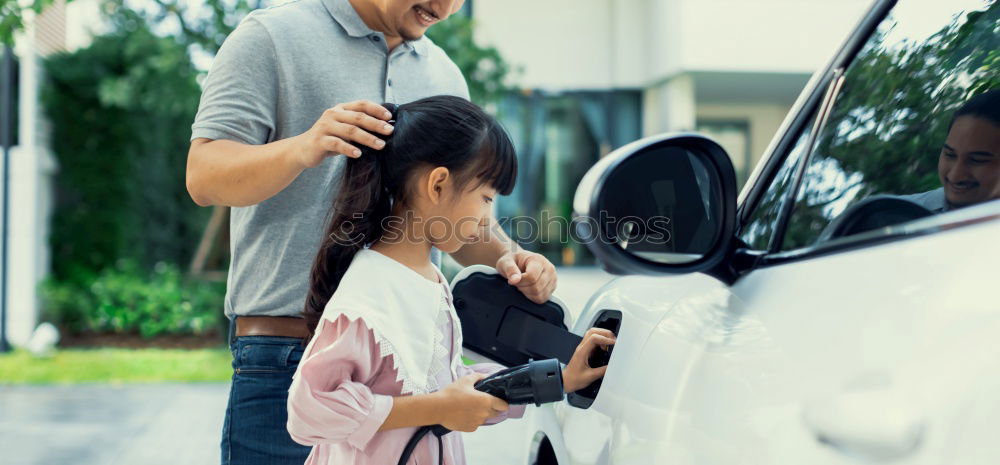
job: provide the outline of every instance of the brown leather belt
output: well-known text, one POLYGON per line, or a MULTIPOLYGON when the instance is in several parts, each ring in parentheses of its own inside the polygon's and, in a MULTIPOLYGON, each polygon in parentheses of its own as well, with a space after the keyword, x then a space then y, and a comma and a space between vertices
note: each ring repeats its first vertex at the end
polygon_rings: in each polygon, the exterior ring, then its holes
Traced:
POLYGON ((300 338, 304 339, 310 337, 304 318, 294 317, 260 316, 237 316, 235 322, 235 337, 252 336, 262 336, 285 337, 300 338))

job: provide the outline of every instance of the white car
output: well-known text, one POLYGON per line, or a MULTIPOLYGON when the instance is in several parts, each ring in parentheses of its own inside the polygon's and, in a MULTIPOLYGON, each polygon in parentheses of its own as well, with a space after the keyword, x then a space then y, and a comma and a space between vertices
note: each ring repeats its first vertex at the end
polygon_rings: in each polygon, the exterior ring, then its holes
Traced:
POLYGON ((515 318, 516 305, 494 306, 487 316, 462 315, 468 350, 510 364, 566 350, 589 326, 603 326, 618 333, 605 379, 559 403, 529 409, 520 455, 529 465, 722 464, 843 464, 889 462, 904 464, 1000 464, 1000 230, 1000 186, 1000 158, 1000 121, 988 119, 989 108, 968 112, 967 101, 1000 85, 1000 2, 977 0, 878 0, 829 64, 812 78, 738 198, 733 167, 722 147, 697 134, 666 135, 639 140, 605 157, 582 179, 574 201, 576 231, 607 270, 622 275, 595 292, 575 323, 557 308, 531 310, 515 318))

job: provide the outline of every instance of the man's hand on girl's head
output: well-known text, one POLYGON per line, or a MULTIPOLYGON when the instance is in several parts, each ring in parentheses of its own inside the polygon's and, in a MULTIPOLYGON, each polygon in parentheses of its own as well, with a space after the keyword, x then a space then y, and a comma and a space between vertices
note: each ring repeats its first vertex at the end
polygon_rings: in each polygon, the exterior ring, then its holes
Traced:
POLYGON ((515 286, 531 301, 540 304, 548 301, 557 285, 557 276, 555 266, 546 258, 540 254, 523 250, 518 250, 504 254, 498 260, 495 267, 499 273, 507 279, 509 284, 515 286))
POLYGON ((393 115, 385 108, 368 100, 359 100, 354 102, 342 103, 326 110, 309 130, 295 137, 299 147, 296 153, 300 165, 304 168, 310 168, 319 165, 322 160, 331 155, 341 154, 354 158, 361 156, 361 150, 354 144, 360 144, 378 150, 384 147, 385 143, 383 138, 389 136, 394 129, 388 122, 393 115))

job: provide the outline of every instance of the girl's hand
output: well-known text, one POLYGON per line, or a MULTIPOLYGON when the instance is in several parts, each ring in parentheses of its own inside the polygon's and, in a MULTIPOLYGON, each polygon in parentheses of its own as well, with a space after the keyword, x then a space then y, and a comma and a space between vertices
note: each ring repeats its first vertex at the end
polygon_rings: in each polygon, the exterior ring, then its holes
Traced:
POLYGON ((474 389, 474 383, 487 376, 485 374, 477 373, 461 377, 435 394, 439 394, 442 402, 440 425, 454 431, 473 432, 487 420, 508 409, 508 404, 501 399, 474 389))
POLYGON ((607 351, 611 345, 615 344, 616 336, 609 330, 601 328, 591 328, 585 334, 582 341, 577 347, 570 361, 563 371, 564 392, 569 393, 586 387, 596 380, 603 377, 607 369, 607 365, 591 369, 588 362, 591 353, 599 347, 603 350, 607 351))

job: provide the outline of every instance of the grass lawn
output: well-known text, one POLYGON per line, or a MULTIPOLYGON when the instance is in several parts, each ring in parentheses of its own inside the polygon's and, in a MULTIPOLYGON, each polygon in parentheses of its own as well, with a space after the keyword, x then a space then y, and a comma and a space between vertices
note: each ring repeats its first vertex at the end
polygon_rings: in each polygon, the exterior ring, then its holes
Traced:
MULTIPOLYGON (((73 349, 59 350, 49 358, 37 358, 25 351, 16 351, 0 355, 0 385, 23 384, 129 383, 181 382, 196 382, 229 381, 232 374, 230 353, 226 348, 189 350, 175 349, 129 349, 106 348, 102 349, 73 349)), ((463 357, 464 363, 472 363, 463 357)))
POLYGON ((232 374, 231 363, 231 353, 225 348, 192 350, 170 349, 130 349, 105 348, 101 349, 74 349, 58 350, 52 357, 36 358, 24 350, 0 355, 0 385, 23 384, 123 383, 188 382, 229 381, 232 374))

